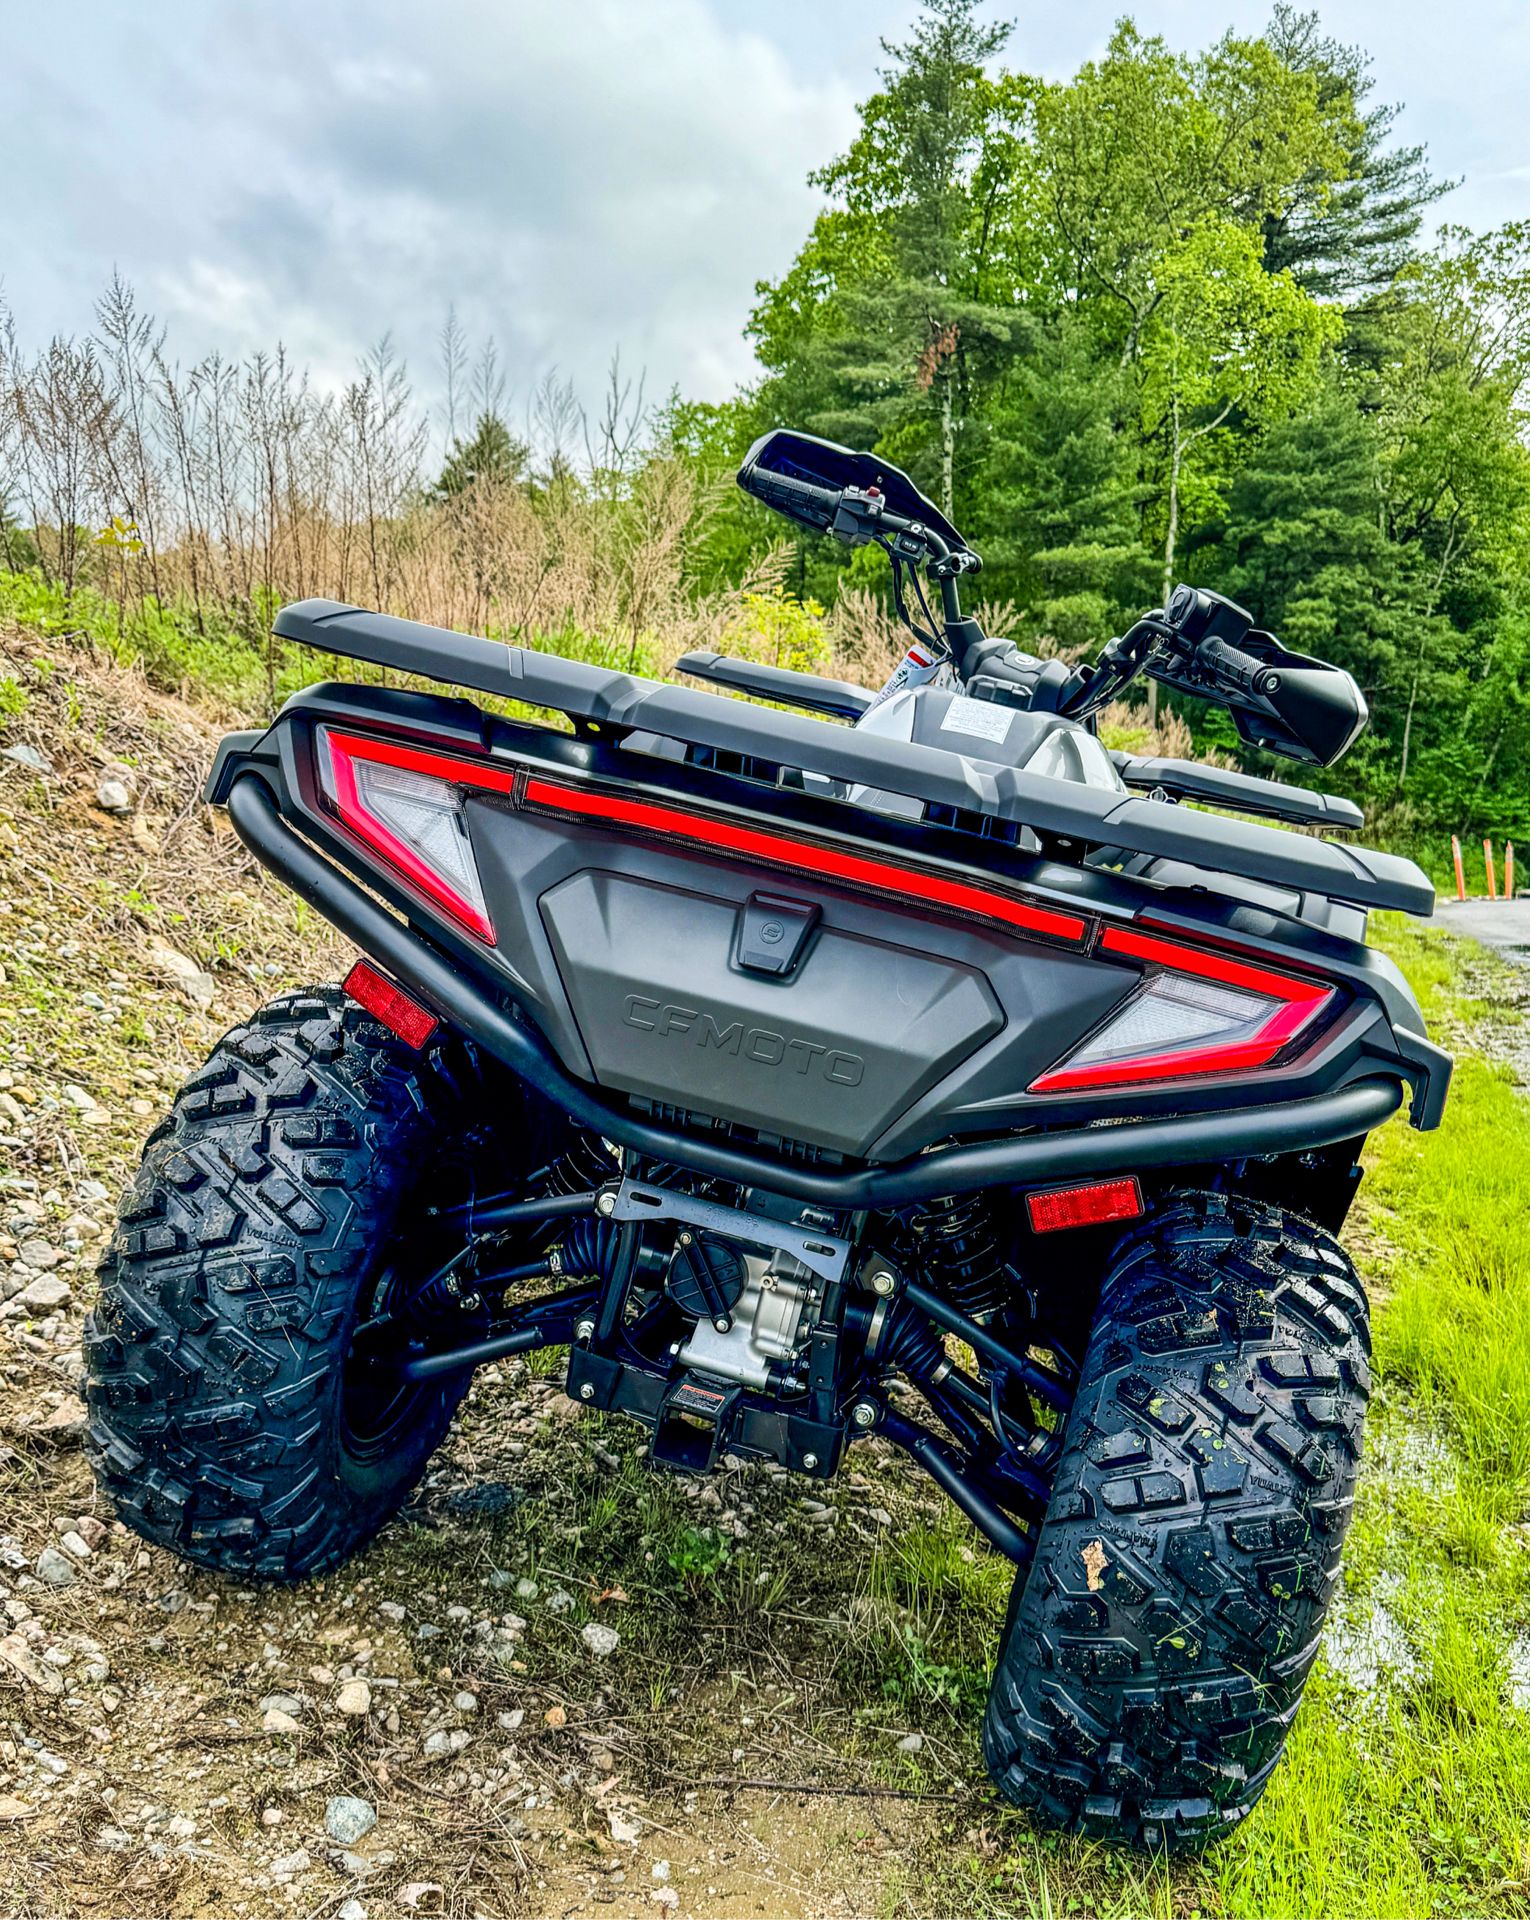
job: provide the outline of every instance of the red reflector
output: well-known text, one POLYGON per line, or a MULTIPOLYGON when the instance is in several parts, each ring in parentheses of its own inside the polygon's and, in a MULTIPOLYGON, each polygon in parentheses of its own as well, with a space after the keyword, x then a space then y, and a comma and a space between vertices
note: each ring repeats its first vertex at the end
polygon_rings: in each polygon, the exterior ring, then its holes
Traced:
POLYGON ((1029 1193, 1025 1199, 1032 1229, 1038 1234, 1135 1218, 1144 1212, 1140 1185, 1134 1176, 1029 1193))
POLYGON ((397 1037, 416 1050, 423 1048, 440 1025, 438 1019, 410 997, 391 980, 368 962, 363 960, 355 964, 343 983, 344 991, 397 1037))
POLYGON ((628 826, 791 870, 798 875, 809 873, 988 919, 1022 931, 1042 933, 1080 945, 1088 931, 1086 921, 1075 915, 1031 904, 988 888, 927 871, 679 809, 602 792, 578 790, 534 776, 527 780, 525 795, 527 803, 628 826))

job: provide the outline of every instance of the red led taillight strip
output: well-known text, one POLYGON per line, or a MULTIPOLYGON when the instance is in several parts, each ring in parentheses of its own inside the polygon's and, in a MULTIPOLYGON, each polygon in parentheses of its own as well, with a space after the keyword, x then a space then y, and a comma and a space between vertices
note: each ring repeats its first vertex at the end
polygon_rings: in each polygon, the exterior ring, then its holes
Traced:
POLYGON ((321 736, 328 751, 334 801, 339 817, 359 839, 405 876, 417 890, 484 942, 494 944, 493 926, 473 902, 465 898, 426 863, 365 805, 357 784, 353 765, 357 759, 507 794, 513 790, 515 773, 501 768, 475 763, 393 742, 346 734, 326 727, 321 736))
POLYGON ((1111 926, 1103 931, 1096 950, 1276 999, 1280 1003, 1254 1035, 1223 1045, 1211 1044, 1051 1069, 1032 1083, 1032 1092, 1047 1093, 1155 1082, 1248 1070, 1265 1066, 1316 1017, 1333 996, 1333 989, 1324 983, 1271 970, 1218 952, 1111 926))
POLYGON ((339 813, 348 824, 431 898, 487 941, 493 930, 363 806, 349 762, 362 758, 471 787, 510 795, 524 777, 523 803, 643 831, 768 864, 976 916, 1026 932, 1083 944, 1089 924, 1080 916, 1026 903, 1001 892, 918 869, 664 805, 519 774, 519 770, 326 728, 339 813))
POLYGON ((577 789, 533 776, 526 781, 525 802, 586 818, 634 828, 668 839, 687 841, 713 852, 730 853, 802 874, 810 874, 998 922, 1015 929, 1082 944, 1088 925, 1081 917, 1025 903, 989 889, 917 869, 671 807, 597 791, 577 789))

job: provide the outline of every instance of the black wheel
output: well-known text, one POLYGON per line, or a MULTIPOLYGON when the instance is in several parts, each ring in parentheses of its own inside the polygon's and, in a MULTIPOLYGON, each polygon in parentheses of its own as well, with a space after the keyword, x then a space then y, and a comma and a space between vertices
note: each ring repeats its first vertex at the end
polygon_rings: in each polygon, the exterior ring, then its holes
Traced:
POLYGON ((279 999, 224 1037, 151 1138, 102 1265, 100 1299, 86 1326, 85 1349, 91 1462, 118 1515, 142 1535, 202 1565, 254 1579, 291 1580, 331 1568, 363 1544, 401 1504, 445 1432, 468 1376, 415 1385, 401 1380, 396 1349, 352 1342, 357 1323, 385 1311, 399 1290, 423 1278, 421 1244, 406 1204, 439 1163, 451 1098, 433 1059, 409 1050, 334 987, 279 999))
POLYGON ((1369 1378, 1367 1302, 1351 1263, 1329 1235, 1290 1212, 1224 1195, 1190 1194, 1170 1200, 1117 1247, 1104 1285, 1035 1558, 1017 1579, 988 1704, 984 1753, 999 1788, 1048 1824, 1148 1845, 1200 1846, 1235 1825, 1259 1798, 1278 1759, 1316 1650, 1351 1512, 1369 1378))

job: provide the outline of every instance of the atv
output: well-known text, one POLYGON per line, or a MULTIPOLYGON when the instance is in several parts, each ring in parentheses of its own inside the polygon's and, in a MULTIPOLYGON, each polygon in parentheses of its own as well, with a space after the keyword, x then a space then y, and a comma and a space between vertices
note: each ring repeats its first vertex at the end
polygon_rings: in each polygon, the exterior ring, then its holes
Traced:
POLYGON ((985 1721, 984 1754, 1001 1792, 1050 1824, 1155 1846, 1202 1845, 1244 1817, 1270 1780, 1316 1651, 1351 1514, 1369 1384, 1367 1298, 1339 1241, 1367 1135, 1407 1101, 1413 1126, 1437 1126, 1451 1071, 1396 967, 1365 943, 1372 909, 1429 915, 1433 890, 1411 862, 1331 837, 1362 825, 1347 800, 1230 770, 1106 750, 1096 715, 1139 674, 1230 711, 1250 746, 1325 767, 1354 743, 1367 712, 1350 676, 1285 648, 1233 602, 1185 585, 1084 666, 1028 656, 962 614, 959 591, 980 558, 904 474, 875 457, 781 430, 751 448, 740 484, 799 525, 886 550, 909 652, 881 691, 703 651, 681 659, 689 689, 317 599, 286 607, 274 624, 286 640, 567 718, 561 728, 398 686, 318 684, 289 699, 269 729, 225 738, 205 789, 255 856, 361 950, 345 983, 281 996, 229 1032, 151 1136, 111 1241, 86 1339, 89 1451, 115 1511, 145 1538, 239 1580, 297 1581, 337 1566, 400 1509, 484 1363, 564 1346, 568 1396, 641 1422, 654 1466, 702 1474, 728 1454, 824 1480, 873 1435, 925 1468, 1016 1574, 985 1721))

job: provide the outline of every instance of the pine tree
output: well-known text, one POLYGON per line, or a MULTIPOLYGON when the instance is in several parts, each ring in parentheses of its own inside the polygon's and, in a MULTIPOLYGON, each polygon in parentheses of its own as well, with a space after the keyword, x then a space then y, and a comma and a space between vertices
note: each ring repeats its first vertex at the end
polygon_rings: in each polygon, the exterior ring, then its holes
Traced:
POLYGON ((478 482, 500 485, 513 485, 525 475, 530 456, 528 446, 515 438, 497 414, 485 411, 478 420, 471 438, 455 440, 434 490, 437 496, 444 498, 460 494, 478 482))
POLYGON ((1377 294, 1390 286, 1412 257, 1424 212, 1455 183, 1431 179, 1423 145, 1389 145, 1400 108, 1392 104, 1366 105, 1374 86, 1366 53, 1321 34, 1318 14, 1279 4, 1264 37, 1287 67, 1316 81, 1320 109, 1334 122, 1350 152, 1349 178, 1334 182, 1320 174, 1303 181, 1286 210, 1266 217, 1264 228, 1265 263, 1272 272, 1286 267, 1309 292, 1321 298, 1377 294))

